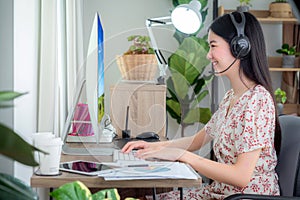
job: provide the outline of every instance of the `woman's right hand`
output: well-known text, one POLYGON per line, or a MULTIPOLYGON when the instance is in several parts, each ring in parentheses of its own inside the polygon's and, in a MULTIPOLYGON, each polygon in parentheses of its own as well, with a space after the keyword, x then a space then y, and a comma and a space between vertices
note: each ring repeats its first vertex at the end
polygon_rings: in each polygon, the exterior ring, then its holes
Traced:
POLYGON ((137 140, 139 141, 131 141, 125 144, 125 145, 122 149, 121 151, 124 153, 128 153, 134 149, 144 149, 148 148, 154 144, 155 143, 147 142, 146 142, 142 140, 137 140))

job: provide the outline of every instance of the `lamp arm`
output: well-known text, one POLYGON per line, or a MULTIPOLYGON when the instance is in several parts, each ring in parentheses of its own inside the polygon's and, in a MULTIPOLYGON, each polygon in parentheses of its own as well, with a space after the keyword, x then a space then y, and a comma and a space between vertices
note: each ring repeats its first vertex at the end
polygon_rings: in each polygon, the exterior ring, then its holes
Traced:
POLYGON ((172 22, 168 21, 164 21, 166 20, 170 20, 170 17, 162 17, 160 18, 147 19, 146 21, 146 25, 150 39, 151 45, 152 43, 152 48, 153 48, 158 62, 158 66, 160 71, 160 75, 158 79, 158 83, 161 84, 165 84, 164 81, 164 79, 166 75, 166 71, 168 67, 167 63, 163 55, 158 47, 152 30, 152 26, 162 26, 172 24, 172 22))

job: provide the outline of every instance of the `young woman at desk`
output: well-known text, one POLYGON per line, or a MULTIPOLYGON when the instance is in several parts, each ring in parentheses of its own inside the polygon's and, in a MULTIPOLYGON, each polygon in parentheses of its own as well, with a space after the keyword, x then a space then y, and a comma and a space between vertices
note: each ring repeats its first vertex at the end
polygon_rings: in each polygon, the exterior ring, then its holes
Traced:
MULTIPOLYGON (((155 143, 149 143, 141 141, 131 142, 125 145, 122 151, 127 153, 133 149, 138 149, 137 156, 144 159, 153 157, 168 160, 186 162, 201 174, 213 180, 210 185, 204 185, 198 188, 188 189, 184 195, 184 199, 221 199, 233 193, 250 193, 274 195, 279 195, 279 189, 275 167, 277 163, 276 152, 279 153, 280 141, 280 129, 277 117, 267 60, 264 38, 261 26, 257 20, 252 14, 234 12, 220 17, 211 24, 208 34, 208 40, 210 47, 207 57, 212 63, 216 76, 226 76, 230 81, 232 88, 227 92, 220 103, 219 107, 205 127, 193 136, 155 143), (192 152, 199 149, 213 139, 213 148, 217 161, 213 161, 202 157, 192 152)), ((179 195, 175 192, 159 194, 160 199, 178 199, 179 195)))

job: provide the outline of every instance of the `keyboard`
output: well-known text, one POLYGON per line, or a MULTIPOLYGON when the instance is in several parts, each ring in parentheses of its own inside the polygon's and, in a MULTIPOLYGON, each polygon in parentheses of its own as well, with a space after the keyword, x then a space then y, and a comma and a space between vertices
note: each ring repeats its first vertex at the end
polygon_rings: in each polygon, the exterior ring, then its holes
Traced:
POLYGON ((135 151, 131 151, 130 153, 124 153, 120 151, 122 150, 116 149, 115 149, 113 153, 113 161, 116 162, 124 162, 122 161, 128 162, 126 161, 131 162, 129 161, 137 162, 141 161, 142 162, 146 162, 145 160, 141 159, 138 158, 134 156, 135 151))

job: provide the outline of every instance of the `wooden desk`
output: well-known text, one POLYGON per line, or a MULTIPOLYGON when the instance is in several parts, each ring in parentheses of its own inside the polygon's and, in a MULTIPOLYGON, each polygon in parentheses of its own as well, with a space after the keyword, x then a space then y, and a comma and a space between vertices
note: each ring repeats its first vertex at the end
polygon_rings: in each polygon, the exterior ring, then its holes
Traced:
MULTIPOLYGON (((179 179, 164 179, 142 180, 125 180, 109 181, 105 181, 102 177, 92 176, 88 176, 71 173, 66 172, 62 172, 62 175, 58 176, 41 176, 33 175, 31 178, 31 187, 51 188, 55 188, 60 186, 66 183, 78 180, 84 183, 87 187, 94 188, 129 188, 127 187, 136 188, 148 188, 159 187, 163 188, 178 187, 195 187, 201 185, 202 179, 195 180, 179 179)), ((66 155, 62 155, 62 161, 68 161, 80 159, 84 160, 93 161, 103 161, 107 162, 111 161, 111 156, 80 156, 66 155)))
MULTIPOLYGON (((75 181, 80 181, 85 184, 89 188, 97 188, 101 189, 108 188, 167 188, 180 187, 178 188, 187 187, 196 187, 201 185, 202 179, 200 178, 196 180, 184 179, 164 179, 130 180, 121 180, 107 181, 103 179, 105 178, 94 176, 88 176, 72 173, 66 172, 62 172, 62 174, 58 176, 39 176, 34 174, 31 178, 31 187, 38 188, 55 188, 59 187, 64 184, 75 181)), ((62 154, 61 161, 82 160, 102 162, 112 162, 112 156, 93 156, 91 155, 87 156, 69 155, 62 154)))

